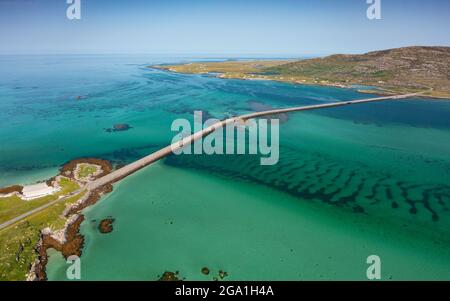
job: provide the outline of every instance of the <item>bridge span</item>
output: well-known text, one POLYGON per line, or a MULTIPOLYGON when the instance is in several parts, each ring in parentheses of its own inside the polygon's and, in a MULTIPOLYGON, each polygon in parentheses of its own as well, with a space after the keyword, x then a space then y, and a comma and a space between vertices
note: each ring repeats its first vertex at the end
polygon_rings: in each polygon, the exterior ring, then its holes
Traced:
MULTIPOLYGON (((423 93, 412 93, 410 94, 398 95, 347 101, 295 107, 257 112, 229 118, 218 122, 202 130, 197 132, 140 159, 114 171, 85 185, 85 187, 80 187, 76 193, 86 190, 91 191, 101 187, 101 186, 114 183, 155 162, 192 143, 200 139, 229 124, 243 122, 250 119, 286 113, 334 107, 346 106, 349 105, 390 100, 404 99, 422 94, 423 93)), ((39 212, 58 202, 63 201, 74 194, 71 194, 27 212, 4 223, 0 224, 0 230, 10 226, 22 220, 31 215, 39 212)))
POLYGON ((351 105, 389 100, 393 100, 404 99, 422 94, 420 93, 412 93, 401 95, 387 96, 348 101, 337 102, 295 107, 257 112, 229 118, 218 122, 204 129, 184 138, 180 141, 167 146, 151 154, 112 172, 88 184, 87 189, 92 190, 107 184, 116 182, 137 171, 169 155, 174 151, 178 150, 212 133, 218 129, 225 127, 229 124, 256 118, 285 113, 295 112, 318 109, 351 105))

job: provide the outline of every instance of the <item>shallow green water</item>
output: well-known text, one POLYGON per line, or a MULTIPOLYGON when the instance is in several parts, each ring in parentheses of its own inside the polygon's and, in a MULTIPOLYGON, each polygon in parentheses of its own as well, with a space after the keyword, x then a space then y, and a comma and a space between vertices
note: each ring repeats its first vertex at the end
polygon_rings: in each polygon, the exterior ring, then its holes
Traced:
MULTIPOLYGON (((369 254, 378 254, 382 259, 384 276, 396 279, 422 279, 447 277, 449 261, 445 247, 422 241, 417 241, 413 236, 398 238, 399 233, 391 230, 389 225, 384 225, 377 219, 366 220, 365 216, 352 214, 314 203, 301 202, 296 198, 265 187, 256 187, 252 184, 216 178, 205 174, 168 167, 159 163, 115 185, 117 190, 85 213, 88 221, 83 224, 82 231, 86 236, 86 244, 82 258, 82 279, 88 280, 113 279, 156 279, 164 270, 177 271, 188 280, 212 279, 222 269, 229 273, 229 279, 254 279, 258 280, 277 279, 364 279, 366 270, 365 260, 369 254), (114 232, 106 235, 98 234, 98 219, 115 216, 114 232), (205 276, 200 272, 203 266, 209 267, 213 275, 205 276)), ((49 270, 49 279, 60 279, 64 277, 66 264, 50 261, 49 270)))
MULTIPOLYGON (((177 271, 188 280, 213 278, 220 269, 227 271, 231 279, 366 279, 366 258, 373 254, 381 256, 383 279, 450 279, 450 213, 450 101, 415 100, 369 104, 289 115, 289 120, 281 125, 280 162, 274 166, 260 166, 258 156, 172 156, 127 178, 115 186, 114 191, 86 211, 86 220, 80 229, 87 239, 82 258, 82 279, 133 279, 154 280, 165 271, 177 271), (111 234, 99 234, 98 221, 109 216, 115 217, 114 230, 111 234), (204 276, 200 271, 205 265, 211 269, 211 276, 204 276)), ((72 56, 66 57, 1 58, 0 81, 0 138, 5 142, 0 149, 0 185, 33 182, 54 175, 63 162, 82 156, 107 158, 118 164, 130 162, 168 144, 173 136, 169 126, 174 118, 192 118, 192 111, 200 109, 217 118, 251 111, 251 101, 277 107, 365 98, 355 90, 293 85, 261 81, 222 80, 206 76, 172 74, 146 68, 147 64, 185 60, 178 58, 72 56), (129 123, 133 128, 125 132, 109 133, 104 130, 117 123, 129 123)), ((60 255, 52 253, 47 271, 50 280, 65 279, 66 264, 60 255)))

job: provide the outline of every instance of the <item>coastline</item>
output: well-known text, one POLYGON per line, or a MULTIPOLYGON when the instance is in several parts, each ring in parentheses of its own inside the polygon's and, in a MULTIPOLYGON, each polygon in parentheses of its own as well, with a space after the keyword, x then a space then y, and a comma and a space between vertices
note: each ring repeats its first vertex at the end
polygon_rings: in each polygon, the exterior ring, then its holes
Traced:
POLYGON ((48 229, 41 230, 41 236, 36 249, 38 253, 38 258, 32 266, 27 277, 27 281, 47 281, 46 267, 48 260, 47 251, 51 248, 62 253, 63 257, 66 259, 71 255, 81 256, 84 243, 84 237, 80 232, 80 227, 85 218, 81 211, 86 208, 98 202, 103 195, 112 192, 113 188, 111 184, 106 185, 86 194, 86 195, 77 202, 66 209, 65 216, 67 217, 67 221, 63 228, 57 231, 52 231, 48 229))
MULTIPOLYGON (((112 191, 112 184, 105 184, 93 190, 88 190, 85 185, 91 181, 106 175, 112 171, 112 164, 107 160, 92 158, 79 158, 65 163, 60 169, 58 174, 43 182, 50 185, 60 178, 65 178, 74 182, 80 187, 77 191, 55 201, 38 211, 32 210, 31 214, 2 229, 2 236, 9 236, 24 232, 20 239, 28 241, 25 254, 23 254, 25 245, 21 242, 19 251, 14 258, 29 263, 26 273, 21 276, 20 271, 24 270, 25 266, 20 267, 12 276, 7 273, 1 277, 12 277, 17 280, 40 281, 46 280, 46 265, 48 261, 47 250, 51 248, 61 252, 66 259, 72 255, 81 255, 84 242, 84 238, 79 232, 84 216, 81 212, 84 208, 96 203, 103 195, 112 191), (79 167, 83 164, 89 164, 95 167, 95 171, 86 179, 79 178, 79 167), (37 222, 40 218, 44 222, 37 222)), ((16 193, 22 189, 20 185, 5 187, 2 191, 16 193)), ((3 264, 10 265, 8 260, 3 264)))
MULTIPOLYGON (((286 83, 296 85, 332 87, 346 89, 354 89, 354 86, 359 85, 366 85, 363 83, 347 83, 345 84, 325 81, 309 80, 302 80, 292 79, 288 77, 278 78, 265 75, 254 76, 250 76, 244 73, 243 75, 232 74, 232 75, 222 72, 203 71, 199 72, 184 72, 176 70, 172 67, 177 66, 186 66, 186 64, 182 63, 181 64, 167 65, 153 65, 147 66, 147 68, 165 71, 170 73, 174 73, 188 75, 206 75, 221 79, 230 79, 256 81, 270 81, 282 83, 286 83)), ((387 96, 399 94, 423 92, 426 93, 434 90, 424 91, 394 91, 378 85, 371 84, 367 84, 367 86, 375 88, 374 90, 370 89, 358 89, 357 92, 364 94, 369 94, 381 96, 387 96)), ((450 96, 424 95, 423 94, 418 96, 418 98, 426 98, 440 100, 450 100, 450 96)))
MULTIPOLYGON (((62 253, 65 259, 72 255, 81 256, 83 245, 84 247, 84 238, 80 232, 80 226, 84 219, 84 215, 80 212, 84 209, 98 202, 103 195, 112 192, 113 187, 110 183, 91 191, 87 190, 86 194, 76 202, 65 209, 63 215, 67 220, 63 228, 56 231, 46 228, 41 230, 40 237, 36 249, 38 253, 38 258, 31 267, 26 280, 33 281, 43 281, 47 280, 46 270, 46 266, 48 262, 48 257, 47 253, 48 249, 52 248, 62 253)), ((72 160, 64 164, 60 170, 60 174, 71 178, 77 180, 77 176, 76 172, 80 164, 91 164, 100 166, 100 171, 93 175, 92 180, 99 178, 108 174, 112 171, 112 164, 106 160, 94 158, 82 158, 72 160)))

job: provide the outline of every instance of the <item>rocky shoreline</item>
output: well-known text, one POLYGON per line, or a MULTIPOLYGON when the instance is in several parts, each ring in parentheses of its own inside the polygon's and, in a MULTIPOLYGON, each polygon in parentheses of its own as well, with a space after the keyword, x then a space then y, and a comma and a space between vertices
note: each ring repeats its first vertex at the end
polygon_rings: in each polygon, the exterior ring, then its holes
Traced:
POLYGON ((101 167, 102 172, 94 176, 97 178, 101 177, 111 172, 112 170, 112 166, 110 162, 106 160, 94 158, 78 158, 80 159, 75 159, 68 162, 64 164, 60 170, 60 174, 71 178, 76 179, 76 175, 75 174, 77 167, 77 165, 82 164, 88 164, 97 165, 101 167))
POLYGON ((21 194, 23 190, 23 186, 19 185, 12 185, 14 186, 3 187, 5 188, 0 188, 0 195, 7 195, 15 193, 17 193, 21 194))
MULTIPOLYGON (((42 229, 40 233, 40 238, 35 249, 38 254, 38 259, 32 265, 30 271, 27 276, 27 281, 47 281, 46 266, 48 262, 48 257, 47 253, 48 249, 52 248, 62 253, 65 259, 72 255, 81 256, 83 245, 84 247, 84 238, 80 233, 80 226, 84 219, 84 215, 80 212, 85 208, 98 202, 103 195, 111 192, 113 188, 112 184, 107 184, 92 191, 88 191, 85 195, 76 202, 65 209, 63 215, 67 220, 63 228, 57 231, 53 231, 49 228, 42 229)), ((112 166, 108 161, 99 159, 90 158, 73 160, 65 164, 61 169, 61 175, 75 178, 74 172, 79 163, 87 163, 101 166, 102 172, 96 175, 96 179, 112 171, 112 166)))

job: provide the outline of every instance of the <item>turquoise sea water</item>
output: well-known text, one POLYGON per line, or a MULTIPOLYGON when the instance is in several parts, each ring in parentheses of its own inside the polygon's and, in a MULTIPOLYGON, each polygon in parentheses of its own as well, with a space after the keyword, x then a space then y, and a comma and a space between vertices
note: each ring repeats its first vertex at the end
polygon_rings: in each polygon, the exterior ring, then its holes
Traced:
MULTIPOLYGON (((220 269, 227 271, 229 280, 252 279, 366 279, 366 258, 373 254, 381 256, 383 279, 450 279, 450 101, 412 99, 407 101, 378 103, 291 114, 288 121, 280 126, 280 160, 276 166, 260 166, 258 156, 172 156, 125 179, 97 204, 85 210, 86 218, 80 231, 87 237, 82 257, 82 279, 131 279, 154 280, 165 271, 177 271, 188 280, 214 278, 220 269), (114 232, 104 235, 97 230, 98 221, 109 216, 115 217, 114 232), (200 272, 205 265, 212 273, 207 277, 200 272)), ((252 101, 278 108, 368 97, 351 89, 301 86, 265 81, 222 80, 210 76, 177 74, 146 68, 148 64, 181 62, 190 59, 135 56, 0 56, 0 186, 31 183, 55 175, 60 164, 78 157, 102 157, 119 164, 130 162, 168 144, 174 135, 169 128, 175 118, 192 118, 193 110, 202 110, 210 116, 219 118, 251 111, 252 101), (133 127, 129 131, 109 133, 104 130, 118 123, 127 123, 133 127)), ((47 270, 50 280, 65 279, 66 264, 59 254, 52 254, 47 270)))

